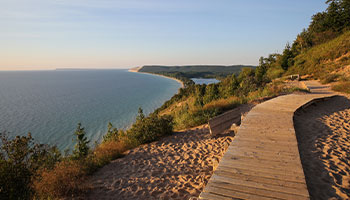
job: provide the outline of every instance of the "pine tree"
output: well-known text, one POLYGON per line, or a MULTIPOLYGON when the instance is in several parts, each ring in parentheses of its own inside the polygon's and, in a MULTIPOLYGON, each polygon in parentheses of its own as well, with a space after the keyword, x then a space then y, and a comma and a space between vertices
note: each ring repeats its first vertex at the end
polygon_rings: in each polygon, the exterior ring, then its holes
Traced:
POLYGON ((86 134, 86 133, 83 127, 81 127, 81 123, 78 123, 78 125, 76 131, 75 130, 76 140, 77 142, 73 151, 73 157, 77 159, 79 159, 87 156, 89 151, 88 143, 91 142, 87 139, 86 134))

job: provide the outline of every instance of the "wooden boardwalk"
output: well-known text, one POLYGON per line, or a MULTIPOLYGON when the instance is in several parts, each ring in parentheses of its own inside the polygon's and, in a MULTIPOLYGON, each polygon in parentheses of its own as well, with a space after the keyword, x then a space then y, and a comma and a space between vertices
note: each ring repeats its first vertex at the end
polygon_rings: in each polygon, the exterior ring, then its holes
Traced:
POLYGON ((304 174, 299 155, 298 146, 293 123, 293 116, 295 111, 302 106, 312 101, 335 95, 327 89, 314 81, 304 83, 311 89, 312 94, 302 95, 293 94, 278 97, 258 105, 251 110, 244 119, 234 140, 229 147, 216 170, 201 194, 199 199, 216 199, 220 200, 235 199, 309 199, 309 195, 306 184, 304 174))

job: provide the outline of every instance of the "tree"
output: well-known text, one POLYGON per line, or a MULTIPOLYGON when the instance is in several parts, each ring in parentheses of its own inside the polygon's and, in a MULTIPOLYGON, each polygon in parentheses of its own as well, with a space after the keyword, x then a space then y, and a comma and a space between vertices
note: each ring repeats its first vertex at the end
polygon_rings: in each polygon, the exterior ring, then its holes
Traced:
POLYGON ((205 93, 203 99, 203 103, 206 104, 212 101, 217 99, 219 97, 219 93, 218 86, 217 84, 210 84, 206 86, 205 93))
POLYGON ((81 127, 81 123, 78 123, 78 124, 77 128, 75 132, 76 138, 76 142, 75 148, 73 151, 73 157, 77 159, 83 158, 87 156, 89 151, 88 143, 91 141, 87 140, 86 134, 84 129, 85 128, 81 127))
POLYGON ((288 68, 294 64, 293 61, 294 56, 290 46, 289 43, 287 43, 282 55, 281 60, 281 67, 285 70, 289 69, 288 68))
POLYGON ((140 121, 144 120, 145 116, 143 112, 143 110, 140 106, 138 110, 138 115, 136 119, 137 121, 142 120, 140 121))
POLYGON ((118 140, 118 129, 113 127, 113 126, 111 122, 108 123, 108 128, 107 132, 103 137, 103 142, 112 141, 110 140, 114 141, 118 140))

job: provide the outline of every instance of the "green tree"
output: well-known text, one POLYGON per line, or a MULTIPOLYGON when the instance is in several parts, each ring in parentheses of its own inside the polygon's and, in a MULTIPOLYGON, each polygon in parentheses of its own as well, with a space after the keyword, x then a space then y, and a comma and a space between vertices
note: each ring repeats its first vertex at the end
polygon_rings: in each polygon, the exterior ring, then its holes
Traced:
POLYGON ((287 43, 282 55, 281 60, 281 67, 285 70, 286 70, 291 66, 294 64, 293 57, 294 59, 294 56, 290 46, 289 43, 287 43))
POLYGON ((218 99, 219 95, 218 85, 216 84, 211 84, 207 85, 205 90, 205 94, 203 98, 203 104, 206 104, 214 100, 218 99))
POLYGON ((79 122, 76 130, 74 134, 76 135, 76 142, 77 142, 73 151, 73 157, 77 159, 83 158, 87 156, 89 152, 89 148, 88 143, 91 142, 87 139, 85 129, 81 126, 81 122, 80 124, 79 122))
POLYGON ((108 125, 107 133, 103 136, 103 142, 111 141, 115 141, 118 140, 118 129, 113 127, 113 126, 111 122, 109 122, 108 125))
POLYGON ((139 106, 138 113, 136 120, 139 121, 140 121, 144 120, 145 116, 143 112, 143 109, 140 107, 139 106))

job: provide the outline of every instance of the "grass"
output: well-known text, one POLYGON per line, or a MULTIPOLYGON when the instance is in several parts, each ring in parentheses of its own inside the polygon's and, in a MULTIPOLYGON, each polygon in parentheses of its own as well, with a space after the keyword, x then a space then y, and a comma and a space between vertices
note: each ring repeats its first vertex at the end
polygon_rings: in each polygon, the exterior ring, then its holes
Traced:
POLYGON ((350 50, 350 31, 348 31, 336 38, 325 43, 315 46, 308 50, 302 53, 295 58, 295 65, 289 68, 287 74, 293 74, 298 73, 302 75, 309 74, 314 74, 316 78, 321 78, 324 82, 332 81, 332 77, 327 78, 323 78, 325 74, 329 74, 337 69, 341 68, 343 66, 350 64, 349 54, 350 50))
POLYGON ((332 90, 336 91, 350 94, 350 81, 343 81, 345 82, 341 82, 336 84, 332 86, 332 90))
POLYGON ((226 110, 232 109, 237 106, 237 105, 242 103, 242 99, 238 97, 234 96, 232 96, 230 97, 225 99, 221 99, 215 100, 205 105, 204 105, 203 109, 206 110, 211 110, 215 109, 226 110))
POLYGON ((320 77, 320 81, 322 84, 326 84, 331 83, 337 81, 337 79, 341 76, 338 74, 330 73, 332 74, 326 74, 320 77))

